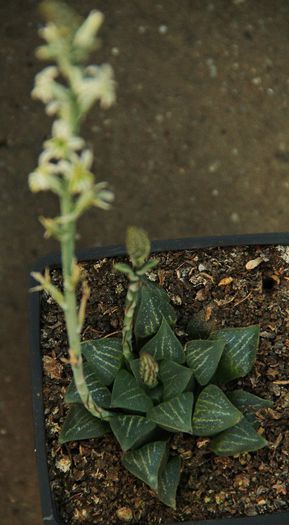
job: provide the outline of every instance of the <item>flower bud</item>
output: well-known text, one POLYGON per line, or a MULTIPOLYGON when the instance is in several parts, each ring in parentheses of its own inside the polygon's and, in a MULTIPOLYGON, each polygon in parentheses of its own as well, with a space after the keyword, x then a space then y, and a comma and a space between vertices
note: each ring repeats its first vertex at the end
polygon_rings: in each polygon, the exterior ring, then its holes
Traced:
POLYGON ((159 366, 157 362, 152 355, 146 352, 142 352, 140 355, 140 366, 139 370, 141 378, 146 385, 152 387, 156 386, 158 382, 158 377, 159 366))
POLYGON ((102 13, 96 10, 93 10, 84 22, 76 32, 74 39, 74 45, 84 48, 91 48, 94 46, 96 34, 98 31, 103 21, 103 17, 102 13))

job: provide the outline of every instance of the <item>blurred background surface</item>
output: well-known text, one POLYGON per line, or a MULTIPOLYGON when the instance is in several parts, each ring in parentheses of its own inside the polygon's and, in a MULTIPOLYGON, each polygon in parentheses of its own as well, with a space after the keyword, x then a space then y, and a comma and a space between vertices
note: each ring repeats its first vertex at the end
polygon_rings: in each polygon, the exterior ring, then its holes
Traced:
MULTIPOLYGON (((119 0, 74 0, 69 2, 83 15, 98 7, 105 15, 105 22, 101 31, 102 47, 95 57, 96 62, 108 61, 113 65, 117 82, 117 104, 107 112, 95 108, 88 118, 83 133, 95 151, 94 170, 99 180, 107 180, 117 195, 111 212, 92 211, 81 221, 79 247, 122 243, 127 225, 134 224, 145 228, 153 240, 211 234, 288 231, 289 169, 289 8, 287 0, 119 0)), ((41 520, 33 445, 27 310, 28 271, 36 258, 58 248, 53 241, 45 241, 37 217, 41 215, 54 216, 58 205, 50 194, 31 195, 27 186, 27 174, 35 168, 42 142, 49 136, 51 123, 41 104, 30 99, 34 76, 44 66, 35 59, 34 50, 40 43, 37 33, 41 20, 35 0, 0 0, 1 27, 0 140, 1 190, 0 195, 0 276, 1 326, 0 381, 0 523, 12 525, 41 525, 41 520)))

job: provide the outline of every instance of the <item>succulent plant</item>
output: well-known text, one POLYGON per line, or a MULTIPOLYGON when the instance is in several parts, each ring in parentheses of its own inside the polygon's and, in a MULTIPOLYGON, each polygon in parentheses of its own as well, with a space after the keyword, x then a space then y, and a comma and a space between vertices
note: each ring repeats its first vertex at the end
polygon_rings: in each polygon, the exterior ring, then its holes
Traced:
POLYGON ((80 135, 80 127, 93 104, 98 101, 102 108, 108 108, 115 101, 115 84, 112 69, 108 64, 86 65, 91 52, 98 47, 97 34, 103 19, 102 14, 95 10, 84 20, 69 7, 57 0, 45 0, 41 7, 47 23, 39 32, 46 43, 37 49, 37 57, 56 63, 45 68, 36 77, 32 96, 45 103, 47 115, 55 115, 51 138, 44 143, 37 167, 29 176, 29 185, 33 192, 50 190, 60 198, 60 216, 53 218, 41 218, 46 237, 53 236, 61 243, 63 291, 53 284, 49 272, 31 274, 38 284, 34 290, 47 292, 63 310, 67 329, 70 361, 73 378, 66 392, 65 401, 70 407, 59 436, 60 443, 91 438, 97 438, 111 431, 123 450, 123 465, 134 475, 151 487, 164 504, 176 508, 176 494, 181 472, 181 460, 176 454, 171 456, 169 444, 172 435, 178 432, 210 437, 209 448, 218 455, 227 455, 256 450, 266 445, 266 441, 256 430, 255 412, 272 403, 242 390, 223 392, 221 386, 250 372, 255 360, 259 336, 259 326, 214 330, 199 317, 194 318, 188 326, 189 341, 183 344, 173 331, 178 317, 165 291, 149 280, 148 273, 159 262, 154 258, 149 259, 150 243, 145 231, 130 227, 127 237, 127 248, 131 264, 119 263, 114 267, 127 275, 129 282, 125 305, 122 338, 105 338, 80 342, 89 292, 88 284, 83 280, 81 302, 77 304, 76 289, 83 279, 75 258, 76 222, 87 209, 96 206, 107 211, 114 197, 104 181, 95 183, 91 168, 94 156, 80 135))
POLYGON ((210 437, 208 448, 217 455, 232 455, 256 450, 265 446, 267 442, 256 430, 255 413, 261 408, 271 406, 271 402, 240 389, 224 392, 222 386, 249 373, 255 361, 259 338, 259 326, 255 325, 242 328, 229 328, 212 331, 203 327, 197 319, 198 331, 189 331, 197 337, 182 344, 173 331, 177 316, 169 301, 167 294, 148 279, 146 272, 158 263, 155 259, 146 260, 151 249, 146 233, 133 227, 128 233, 127 245, 131 266, 121 263, 115 267, 128 275, 129 284, 125 307, 123 339, 106 338, 82 342, 85 380, 94 402, 104 410, 104 417, 95 418, 83 405, 73 381, 68 388, 65 399, 71 406, 59 437, 60 443, 68 441, 100 436, 111 431, 123 450, 122 462, 125 468, 155 491, 161 502, 175 509, 176 503, 176 494, 181 472, 181 459, 176 455, 170 455, 169 443, 173 434, 180 433, 210 437), (207 338, 201 339, 200 334, 207 338))

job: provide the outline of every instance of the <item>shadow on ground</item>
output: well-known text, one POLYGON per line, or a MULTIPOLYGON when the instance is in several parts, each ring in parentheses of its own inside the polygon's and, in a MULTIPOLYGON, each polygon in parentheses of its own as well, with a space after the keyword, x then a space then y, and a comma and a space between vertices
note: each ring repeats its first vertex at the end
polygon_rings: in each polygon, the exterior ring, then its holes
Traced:
MULTIPOLYGON (((155 0, 118 2, 111 0, 70 1, 83 15, 96 6, 106 14, 106 21, 102 30, 103 45, 96 60, 108 60, 113 65, 118 85, 118 103, 106 113, 96 109, 86 122, 85 135, 96 153, 95 170, 101 180, 108 180, 116 193, 115 209, 108 213, 92 212, 82 221, 80 246, 121 243, 128 223, 145 227, 152 238, 171 238, 197 235, 287 230, 288 226, 289 101, 289 9, 287 0, 255 2, 251 0, 155 0)), ((40 525, 41 521, 33 448, 27 315, 27 275, 33 259, 56 248, 54 244, 43 240, 37 216, 54 214, 57 205, 47 194, 37 198, 27 189, 27 175, 34 167, 44 139, 48 136, 50 123, 40 104, 31 101, 30 96, 34 76, 41 67, 34 57, 34 49, 39 43, 37 32, 40 22, 37 10, 38 1, 14 0, 0 3, 1 25, 1 87, 0 160, 2 176, 0 203, 1 280, 0 299, 2 308, 0 368, 2 372, 0 406, 1 413, 0 434, 0 505, 3 523, 11 525, 40 525)))

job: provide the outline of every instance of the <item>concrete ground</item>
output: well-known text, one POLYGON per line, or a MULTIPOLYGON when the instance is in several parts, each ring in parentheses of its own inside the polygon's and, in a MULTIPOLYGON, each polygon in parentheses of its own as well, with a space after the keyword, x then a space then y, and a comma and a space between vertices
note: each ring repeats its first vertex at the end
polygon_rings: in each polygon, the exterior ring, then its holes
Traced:
MULTIPOLYGON (((101 33, 103 45, 95 61, 108 61, 113 65, 118 85, 118 103, 107 113, 96 108, 87 121, 83 132, 95 152, 95 172, 100 180, 107 180, 115 190, 116 200, 112 212, 90 212, 80 223, 80 246, 122 243, 128 223, 143 226, 153 238, 172 238, 197 235, 288 230, 289 170, 289 8, 287 0, 195 0, 74 0, 70 2, 84 16, 94 7, 105 12, 106 20, 101 33)), ((0 161, 1 173, 0 212, 1 277, 0 294, 1 309, 0 396, 0 523, 12 525, 41 525, 41 520, 33 444, 27 310, 27 282, 29 269, 35 258, 57 248, 56 244, 44 240, 37 219, 39 215, 53 216, 58 204, 47 194, 36 196, 29 193, 26 176, 35 167, 43 140, 49 135, 51 121, 44 115, 42 105, 30 99, 34 76, 42 66, 34 57, 34 49, 40 43, 36 32, 41 23, 36 0, 0 0, 1 37, 0 56, 0 161)))

